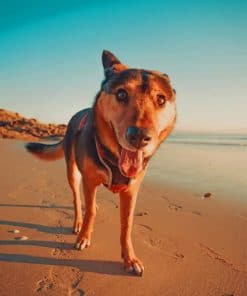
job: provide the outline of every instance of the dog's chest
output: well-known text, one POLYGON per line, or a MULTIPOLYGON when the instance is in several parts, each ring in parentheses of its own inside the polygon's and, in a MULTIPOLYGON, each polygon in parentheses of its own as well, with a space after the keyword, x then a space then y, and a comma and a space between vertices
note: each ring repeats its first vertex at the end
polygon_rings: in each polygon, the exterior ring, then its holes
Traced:
MULTIPOLYGON (((118 162, 108 149, 102 146, 98 140, 96 135, 92 132, 90 144, 90 151, 93 152, 90 156, 91 156, 96 164, 105 170, 106 174, 106 179, 103 185, 107 187, 111 191, 114 193, 118 193, 127 189, 129 184, 132 179, 122 175, 118 167, 118 162)), ((79 136, 85 136, 87 133, 88 123, 89 117, 87 112, 81 119, 79 123, 78 130, 79 136)))

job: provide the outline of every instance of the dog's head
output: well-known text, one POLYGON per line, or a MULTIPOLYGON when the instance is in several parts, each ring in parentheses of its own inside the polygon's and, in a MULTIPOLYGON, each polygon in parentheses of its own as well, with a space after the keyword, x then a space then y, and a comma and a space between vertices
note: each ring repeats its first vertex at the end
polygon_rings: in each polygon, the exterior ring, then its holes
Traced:
POLYGON ((172 87, 168 76, 159 72, 140 69, 132 69, 121 63, 113 54, 108 51, 104 51, 102 57, 105 75, 105 79, 102 83, 101 90, 96 98, 94 109, 96 116, 96 123, 100 133, 102 142, 119 158, 119 168, 122 173, 128 177, 132 177, 138 174, 143 168, 145 159, 150 158, 163 140, 168 136, 174 125, 176 117, 175 92, 172 87))

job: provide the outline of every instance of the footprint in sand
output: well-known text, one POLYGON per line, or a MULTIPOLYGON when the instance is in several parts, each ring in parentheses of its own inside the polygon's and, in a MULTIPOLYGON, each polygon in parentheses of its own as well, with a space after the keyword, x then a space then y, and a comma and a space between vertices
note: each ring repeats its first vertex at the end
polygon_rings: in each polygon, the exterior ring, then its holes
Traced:
POLYGON ((84 274, 80 271, 77 269, 73 268, 71 269, 73 273, 75 278, 71 285, 71 288, 76 289, 80 283, 84 276, 84 274))
POLYGON ((196 210, 195 210, 191 212, 193 213, 191 214, 194 214, 200 216, 202 215, 201 212, 200 212, 196 210))
POLYGON ((43 205, 47 206, 51 206, 50 201, 46 200, 42 200, 41 203, 43 205))
POLYGON ((206 255, 212 259, 216 260, 222 264, 226 265, 227 266, 236 272, 245 272, 238 266, 237 266, 229 260, 225 258, 218 253, 214 250, 202 244, 199 244, 200 249, 206 254, 204 255, 206 255))
MULTIPOLYGON (((51 252, 51 254, 52 256, 61 257, 71 258, 72 254, 70 250, 68 250, 64 249, 66 244, 65 241, 63 234, 57 233, 55 235, 55 240, 57 244, 57 247, 52 249, 51 252)), ((57 225, 58 227, 62 227, 61 221, 59 220, 57 225)))
POLYGON ((149 212, 147 211, 143 211, 135 213, 135 216, 145 216, 149 215, 149 212))
POLYGON ((52 248, 51 255, 59 257, 63 255, 63 250, 58 248, 54 248, 53 250, 52 248))
MULTIPOLYGON (((62 235, 60 234, 56 234, 55 237, 56 237, 56 241, 62 243, 64 242, 64 239, 62 235)), ((60 227, 60 226, 59 225, 59 227, 60 227)))
POLYGON ((56 241, 58 245, 57 247, 52 249, 51 251, 51 255, 54 256, 59 257, 63 257, 70 258, 72 255, 71 250, 63 249, 65 248, 64 243, 65 242, 64 237, 60 234, 55 234, 56 240, 56 241))
POLYGON ((145 224, 137 224, 137 226, 139 226, 142 233, 142 237, 144 238, 144 242, 150 247, 153 249, 156 249, 163 252, 170 258, 178 262, 182 261, 184 259, 185 255, 180 252, 179 251, 177 247, 175 242, 167 237, 168 238, 162 239, 154 235, 153 229, 149 226, 145 224), (173 251, 176 250, 175 252, 173 251))
POLYGON ((164 248, 164 244, 162 240, 160 239, 155 238, 153 237, 149 237, 149 238, 148 242, 151 247, 162 249, 164 248))
POLYGON ((153 248, 158 248, 162 249, 164 246, 164 244, 162 240, 158 238, 153 235, 153 229, 149 226, 145 224, 135 224, 140 227, 139 228, 141 234, 144 239, 144 241, 145 243, 153 248))
POLYGON ((182 206, 172 203, 169 203, 168 206, 171 210, 175 210, 175 211, 183 209, 182 208, 182 206))
POLYGON ((181 260, 184 259, 185 256, 181 253, 177 252, 174 254, 174 258, 177 260, 181 260))
POLYGON ((158 237, 155 236, 153 230, 153 228, 145 224, 135 224, 138 226, 142 236, 143 236, 144 240, 145 243, 149 246, 153 248, 163 249, 165 248, 165 244, 163 240, 158 237))
POLYGON ((56 212, 60 214, 62 214, 62 215, 65 219, 72 220, 73 220, 73 215, 72 214, 67 212, 68 211, 57 209, 56 212))
POLYGON ((162 196, 160 197, 168 202, 168 207, 172 210, 176 210, 174 211, 181 210, 183 207, 182 206, 171 202, 170 201, 166 196, 162 196))
POLYGON ((77 270, 74 268, 71 269, 74 274, 75 279, 74 280, 71 284, 70 296, 71 295, 76 296, 81 296, 85 295, 85 293, 82 289, 78 288, 79 285, 83 279, 84 275, 83 273, 78 270, 77 270))
POLYGON ((185 255, 178 250, 172 241, 166 240, 165 241, 161 239, 153 237, 150 236, 146 242, 149 246, 156 249, 160 251, 162 251, 163 255, 167 257, 168 261, 169 259, 169 258, 174 262, 182 262, 185 257, 185 255), (174 253, 174 249, 176 250, 174 253))
POLYGON ((153 229, 149 226, 145 224, 136 224, 150 231, 153 231, 153 229))
POLYGON ((56 286, 56 282, 52 280, 47 278, 48 277, 44 277, 43 279, 37 282, 37 286, 36 291, 39 292, 47 292, 49 291, 50 293, 52 289, 56 286))

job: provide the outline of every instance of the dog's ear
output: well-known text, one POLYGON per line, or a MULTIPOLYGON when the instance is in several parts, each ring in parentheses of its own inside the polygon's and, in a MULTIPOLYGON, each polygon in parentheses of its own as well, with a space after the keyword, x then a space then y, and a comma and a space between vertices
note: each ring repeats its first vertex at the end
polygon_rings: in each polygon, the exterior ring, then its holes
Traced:
POLYGON ((113 54, 110 51, 104 50, 102 54, 102 63, 103 65, 106 78, 110 77, 113 74, 117 72, 120 72, 128 68, 127 67, 127 66, 121 63, 119 59, 113 54))
POLYGON ((109 51, 105 50, 104 50, 102 54, 102 62, 104 69, 110 68, 115 64, 121 64, 121 63, 117 57, 116 59, 116 56, 109 51))

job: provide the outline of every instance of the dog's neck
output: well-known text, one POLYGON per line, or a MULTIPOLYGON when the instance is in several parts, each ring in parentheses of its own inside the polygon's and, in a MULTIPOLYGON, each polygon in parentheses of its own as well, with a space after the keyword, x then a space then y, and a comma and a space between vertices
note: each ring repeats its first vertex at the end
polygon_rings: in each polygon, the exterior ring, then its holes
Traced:
POLYGON ((115 166, 117 167, 118 165, 118 158, 102 143, 97 134, 95 134, 95 142, 96 148, 99 158, 103 160, 105 163, 106 161, 108 165, 115 166))
POLYGON ((99 160, 106 170, 108 175, 108 179, 106 183, 103 184, 110 190, 115 193, 118 193, 122 191, 127 190, 129 184, 131 180, 131 178, 122 175, 119 169, 118 162, 119 162, 119 158, 114 154, 112 152, 103 142, 102 144, 102 137, 99 136, 99 132, 100 131, 95 128, 95 132, 94 137, 97 154, 99 160))
POLYGON ((104 118, 103 119, 102 114, 98 108, 97 101, 93 107, 93 121, 95 132, 96 135, 98 140, 108 151, 112 153, 113 157, 117 159, 118 160, 120 155, 119 144, 118 144, 116 136, 112 127, 110 123, 106 122, 104 118))

